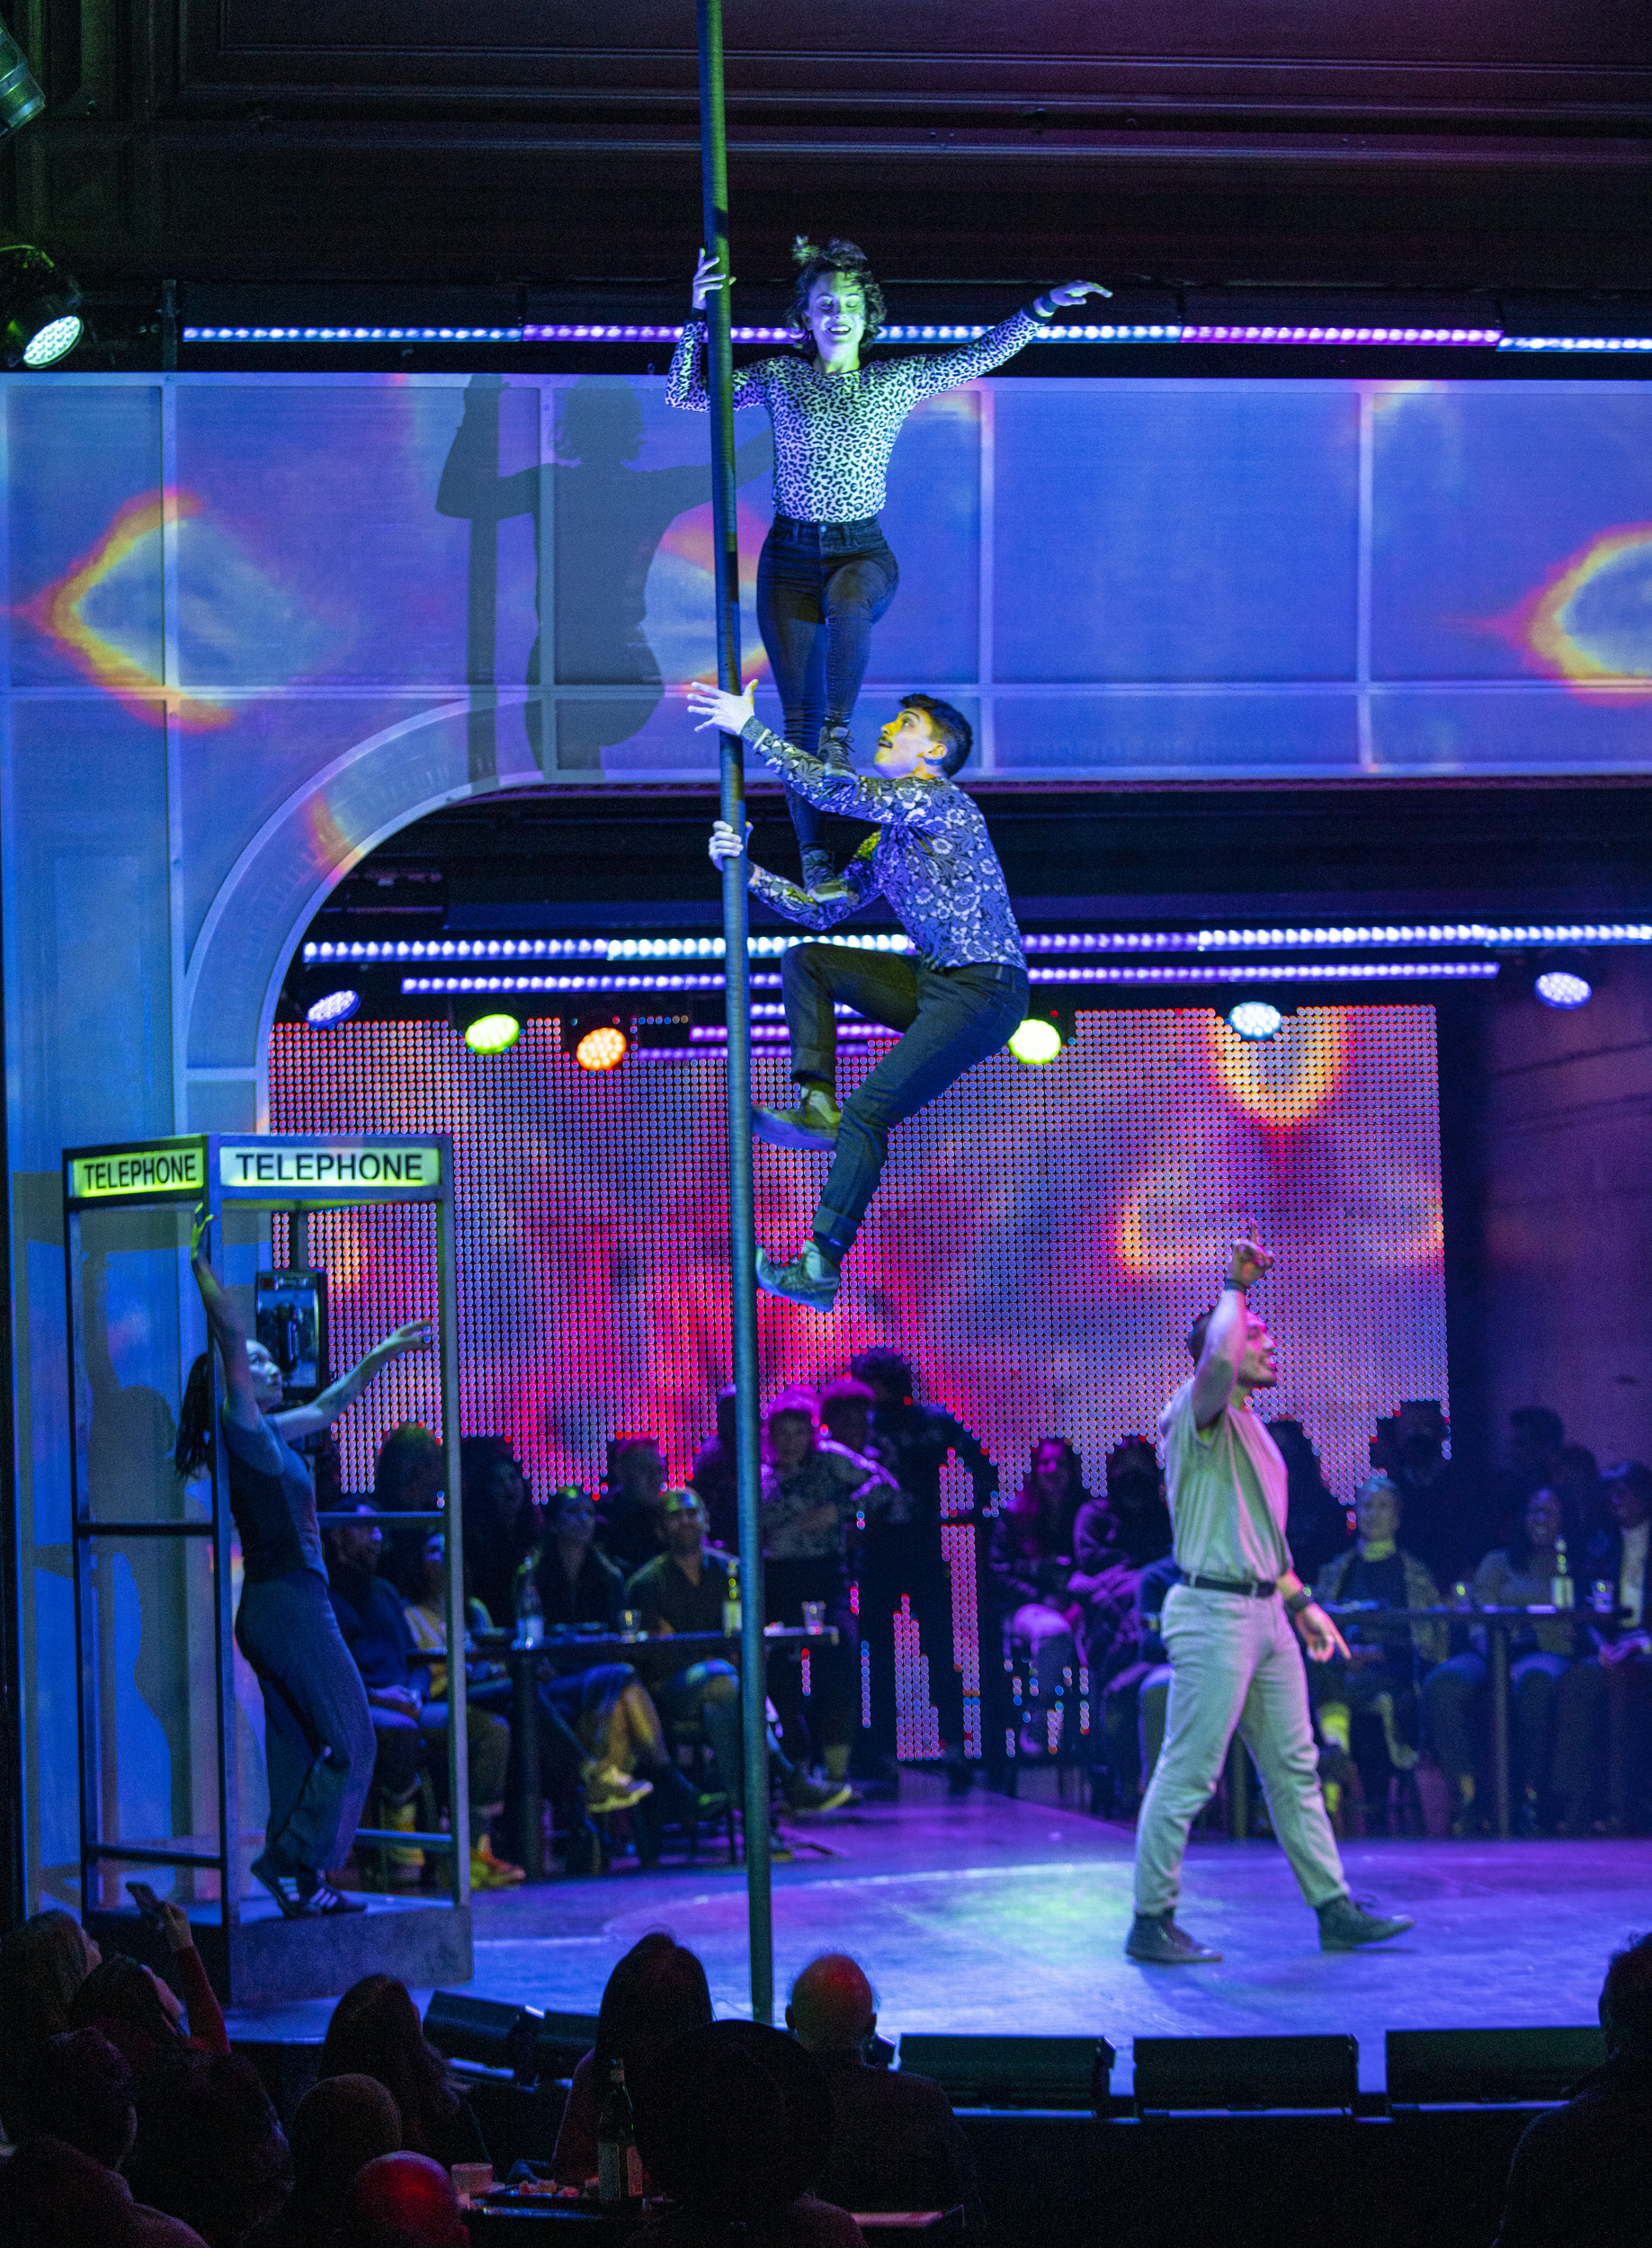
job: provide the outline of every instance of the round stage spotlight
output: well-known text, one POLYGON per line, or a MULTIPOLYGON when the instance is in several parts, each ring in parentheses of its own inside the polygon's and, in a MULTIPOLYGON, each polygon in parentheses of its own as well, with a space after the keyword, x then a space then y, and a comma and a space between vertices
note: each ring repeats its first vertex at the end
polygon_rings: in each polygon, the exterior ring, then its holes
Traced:
POLYGON ((513 1046, 521 1034, 522 1026, 518 1018, 504 1011, 480 1014, 463 1029, 464 1041, 473 1052, 487 1056, 503 1053, 513 1046))
POLYGON ((1275 1036, 1282 1026, 1283 1014, 1272 1002, 1252 999, 1238 1002, 1230 1009, 1226 1018, 1228 1025, 1236 1034, 1250 1042, 1264 1042, 1275 1036))
POLYGON ((1593 995, 1593 986, 1585 976, 1568 968, 1554 968, 1540 972, 1535 980, 1535 993, 1540 1002, 1550 1008, 1569 1011, 1586 1005, 1593 995))
POLYGON ((32 73, 26 54, 9 32, 0 29, 0 136, 15 131, 41 112, 45 106, 45 94, 32 73))
POLYGON ((588 1030, 579 1038, 575 1049, 575 1058, 580 1067, 591 1072, 605 1072, 618 1067, 629 1052, 629 1040, 618 1025, 607 1024, 588 1030))
POLYGON ((341 987, 319 995, 306 1010, 306 1021, 315 1027, 333 1027, 348 1021, 358 1012, 362 1004, 362 993, 348 987, 341 987))
POLYGON ((78 284, 44 253, 25 244, 0 249, 0 336, 6 364, 38 370, 58 363, 77 345, 83 331, 78 284))
POLYGON ((1047 1018, 1029 1017, 1019 1025, 1008 1041, 1010 1052, 1021 1062, 1030 1066, 1042 1066, 1054 1060, 1061 1050, 1063 1041, 1057 1025, 1047 1018))

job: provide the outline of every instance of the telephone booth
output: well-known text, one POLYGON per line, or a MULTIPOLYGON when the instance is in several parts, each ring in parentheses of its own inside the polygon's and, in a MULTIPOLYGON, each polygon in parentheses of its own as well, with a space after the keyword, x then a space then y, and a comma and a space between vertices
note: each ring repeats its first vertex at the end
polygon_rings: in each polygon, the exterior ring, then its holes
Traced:
MULTIPOLYGON (((181 1478, 172 1454, 189 1368, 207 1345, 206 1320, 190 1266, 192 1215, 204 1202, 219 1222, 208 1236, 217 1271, 283 1361, 298 1401, 324 1386, 328 1276, 311 1256, 318 1236, 348 1263, 352 1214, 400 1204, 394 1285, 404 1306, 396 1322, 425 1316, 433 1325, 446 1490, 439 1512, 396 1516, 397 1526, 444 1531, 446 1646, 461 1651, 465 1630, 457 1387, 452 1155, 448 1137, 200 1136, 64 1152, 69 1362, 83 1919, 97 1939, 159 1966, 159 1953, 125 1886, 136 1878, 186 1908, 213 1985, 226 2003, 261 2004, 339 1994, 366 1972, 384 1971, 413 1985, 467 1980, 472 1970, 464 1661, 449 1664, 445 1832, 360 1832, 362 1860, 415 1845, 441 1883, 416 1895, 368 1892, 362 1913, 287 1919, 248 1870, 264 1839, 263 1698, 233 1639, 240 1563, 219 1441, 198 1478, 181 1478), (277 1271, 271 1248, 279 1230, 284 1260, 277 1271)), ((210 1353, 213 1428, 218 1429, 222 1371, 210 1353)))

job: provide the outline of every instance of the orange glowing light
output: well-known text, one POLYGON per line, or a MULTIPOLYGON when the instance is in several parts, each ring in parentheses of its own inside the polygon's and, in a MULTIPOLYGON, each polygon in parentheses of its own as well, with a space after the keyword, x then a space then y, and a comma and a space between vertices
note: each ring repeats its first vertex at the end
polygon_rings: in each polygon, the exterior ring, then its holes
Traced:
POLYGON ((1274 1039, 1263 1045, 1243 1039, 1217 1017, 1210 1018, 1207 1033, 1210 1067, 1216 1083, 1240 1109, 1267 1124, 1281 1128, 1297 1126, 1326 1106, 1335 1095, 1346 1066, 1350 1026, 1347 1008, 1312 1009, 1288 1020, 1274 1039))
POLYGON ((158 727, 169 703, 177 722, 192 731, 228 725, 236 714, 232 707, 174 691, 131 654, 96 631, 83 612, 83 603, 148 540, 159 540, 166 529, 201 512, 201 503, 192 495, 168 486, 156 495, 137 497, 123 504, 93 549, 72 565, 67 573, 22 607, 21 613, 62 647, 79 669, 133 714, 158 727))
POLYGON ((1600 534, 1560 565, 1536 591, 1495 625, 1531 665, 1565 681, 1575 693, 1621 701, 1652 697, 1652 523, 1621 526, 1600 534))
POLYGON ((608 1071, 617 1067, 623 1060, 629 1049, 629 1042, 619 1028, 611 1026, 594 1029, 585 1033, 579 1040, 576 1049, 576 1060, 582 1068, 595 1072, 608 1071))

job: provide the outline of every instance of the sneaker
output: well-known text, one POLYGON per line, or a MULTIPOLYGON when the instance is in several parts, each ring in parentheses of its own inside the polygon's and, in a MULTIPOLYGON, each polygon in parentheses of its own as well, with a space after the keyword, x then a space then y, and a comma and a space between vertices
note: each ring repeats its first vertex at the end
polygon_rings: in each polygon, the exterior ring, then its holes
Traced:
POLYGON ((799 1106, 790 1110, 754 1110, 752 1122, 754 1136, 765 1143, 784 1148, 830 1151, 835 1147, 842 1113, 833 1094, 823 1086, 806 1085, 799 1106))
POLYGON ((1320 1949, 1325 1951, 1350 1951, 1363 1946, 1393 1939, 1415 1925, 1412 1917, 1400 1915, 1383 1917, 1371 1913, 1344 1893, 1324 1903, 1317 1909, 1320 1932, 1320 1949))
POLYGON ((300 1874, 299 1880, 302 1901, 300 1909, 303 1916, 330 1916, 364 1912, 366 1908, 365 1900, 344 1895, 334 1887, 323 1876, 300 1874))
POLYGON ((305 1908, 296 1869, 280 1867, 265 1851, 251 1861, 250 1871, 272 1896, 285 1917, 301 1917, 305 1908))
POLYGON ((1222 1953, 1201 1944, 1176 1925, 1173 1911, 1158 1915, 1136 1913, 1125 1948, 1126 1956, 1136 1962, 1163 1966, 1184 1966, 1219 1962, 1222 1953))
POLYGON ((817 1246, 811 1242, 800 1254, 783 1264, 776 1264, 762 1248, 756 1254, 756 1276, 760 1289, 803 1307, 825 1314, 835 1310, 840 1286, 840 1273, 826 1264, 817 1246))
POLYGON ((829 1812, 846 1806, 856 1799, 853 1789, 847 1784, 817 1781, 804 1775, 797 1774, 786 1789, 786 1800, 793 1812, 829 1812))
POLYGON ((853 777, 852 734, 847 723, 828 722, 822 727, 817 745, 817 754, 827 773, 840 777, 853 777))
POLYGON ((588 1816, 604 1815, 630 1808, 653 1793, 653 1781, 623 1773, 611 1766, 599 1766, 585 1779, 585 1807, 588 1816))
POLYGON ((471 1853, 470 1876, 472 1888, 495 1889, 515 1886, 525 1881, 525 1869, 496 1857, 494 1853, 490 1836, 484 1834, 471 1853))

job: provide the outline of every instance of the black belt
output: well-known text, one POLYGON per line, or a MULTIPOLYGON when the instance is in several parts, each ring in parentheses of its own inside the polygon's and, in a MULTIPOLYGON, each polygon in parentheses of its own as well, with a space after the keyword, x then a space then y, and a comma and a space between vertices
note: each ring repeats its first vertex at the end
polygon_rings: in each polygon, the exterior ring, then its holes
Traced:
POLYGON ((1263 1599, 1274 1596, 1279 1589, 1274 1582, 1229 1578, 1201 1574, 1189 1574, 1183 1581, 1192 1588, 1210 1590, 1224 1593, 1263 1599))

